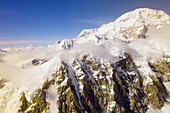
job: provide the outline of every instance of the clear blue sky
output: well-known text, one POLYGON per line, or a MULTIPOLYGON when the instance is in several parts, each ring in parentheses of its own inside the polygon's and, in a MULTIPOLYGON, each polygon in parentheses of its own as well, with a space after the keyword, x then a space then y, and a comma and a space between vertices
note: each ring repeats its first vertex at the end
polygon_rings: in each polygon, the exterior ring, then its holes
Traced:
POLYGON ((129 11, 139 8, 144 7, 156 9, 160 9, 164 11, 170 15, 170 0, 0 0, 0 41, 8 40, 58 40, 68 38, 74 38, 84 29, 92 28, 96 28, 105 23, 113 21, 121 15, 129 11))

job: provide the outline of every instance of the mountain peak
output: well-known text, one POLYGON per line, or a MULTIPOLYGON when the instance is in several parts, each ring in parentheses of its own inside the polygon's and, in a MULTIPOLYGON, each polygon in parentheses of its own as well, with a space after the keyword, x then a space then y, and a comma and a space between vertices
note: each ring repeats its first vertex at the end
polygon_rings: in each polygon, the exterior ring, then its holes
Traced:
MULTIPOLYGON (((147 30, 152 26, 157 27, 169 22, 169 15, 158 11, 145 8, 140 8, 123 15, 114 22, 103 25, 97 29, 86 29, 81 32, 76 39, 65 39, 47 47, 36 47, 30 46, 23 48, 13 48, 5 49, 6 53, 0 49, 0 103, 2 103, 0 110, 1 113, 47 113, 66 113, 70 112, 87 113, 96 113, 94 112, 107 113, 117 112, 122 113, 143 113, 160 111, 168 108, 169 98, 170 94, 163 83, 170 81, 170 51, 165 48, 160 40, 156 41, 150 40, 138 40, 126 43, 126 41, 138 38, 145 38, 147 30)), ((159 37, 163 40, 168 41, 165 35, 159 37)), ((165 34, 169 32, 169 28, 165 30, 160 28, 165 34)))
POLYGON ((116 21, 125 21, 130 18, 136 19, 140 19, 139 18, 144 20, 145 21, 149 21, 147 20, 152 21, 153 21, 155 20, 160 22, 163 21, 168 21, 166 22, 170 21, 169 15, 164 12, 160 10, 156 10, 147 8, 138 8, 140 9, 136 9, 127 13, 126 13, 119 17, 116 21))
POLYGON ((100 37, 104 37, 108 39, 120 39, 126 41, 127 41, 139 38, 145 38, 147 37, 146 34, 148 30, 151 26, 155 27, 159 29, 165 24, 170 24, 170 16, 164 12, 160 10, 156 10, 147 8, 139 8, 124 14, 117 19, 116 21, 108 23, 103 25, 97 29, 94 29, 84 30, 75 38, 85 38, 89 40, 94 40, 94 39, 96 36, 102 38, 100 37))

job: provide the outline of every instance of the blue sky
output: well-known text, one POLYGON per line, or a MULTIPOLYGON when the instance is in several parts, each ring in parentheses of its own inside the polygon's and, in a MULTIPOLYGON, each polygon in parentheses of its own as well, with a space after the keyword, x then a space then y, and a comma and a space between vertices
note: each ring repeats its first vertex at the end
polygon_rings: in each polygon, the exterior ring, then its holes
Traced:
MULTIPOLYGON (((103 24, 113 21, 123 14, 134 9, 144 7, 156 9, 160 9, 164 11, 170 15, 170 0, 0 0, 0 42, 1 47, 5 41, 9 41, 18 42, 16 41, 24 42, 29 41, 33 43, 38 43, 39 40, 43 40, 48 42, 49 41, 54 41, 63 39, 68 38, 74 38, 84 29, 92 28, 96 28, 103 24)), ((15 44, 20 44, 19 42, 15 44)))

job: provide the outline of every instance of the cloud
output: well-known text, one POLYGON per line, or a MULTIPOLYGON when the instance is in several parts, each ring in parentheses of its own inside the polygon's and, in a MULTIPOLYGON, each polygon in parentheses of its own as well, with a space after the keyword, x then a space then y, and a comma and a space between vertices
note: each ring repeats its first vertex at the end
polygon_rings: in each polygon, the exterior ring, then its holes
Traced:
POLYGON ((98 18, 88 19, 83 19, 79 21, 82 22, 95 25, 99 25, 106 24, 110 22, 112 22, 116 19, 109 17, 96 17, 98 18))
POLYGON ((5 9, 0 9, 0 15, 9 15, 14 14, 14 11, 13 10, 5 9))
POLYGON ((139 39, 135 40, 131 43, 129 44, 131 47, 136 49, 136 51, 138 51, 142 56, 148 60, 150 60, 150 58, 161 58, 164 52, 170 52, 170 37, 169 39, 170 33, 170 24, 165 24, 167 25, 162 25, 164 26, 160 29, 156 29, 155 27, 151 27, 148 31, 147 33, 148 37, 149 38, 143 39, 139 39))
POLYGON ((170 31, 169 33, 170 29, 170 24, 164 24, 166 25, 162 25, 164 26, 159 30, 153 28, 149 30, 148 34, 152 40, 153 40, 160 44, 162 48, 167 49, 169 52, 170 48, 170 42, 169 44, 170 40, 170 31))
POLYGON ((21 37, 23 38, 21 40, 17 40, 19 39, 12 40, 12 37, 0 37, 0 48, 3 49, 1 48, 14 47, 24 47, 29 45, 38 46, 47 46, 47 45, 56 43, 56 41, 62 40, 68 38, 66 37, 59 37, 53 36, 35 37, 23 36, 25 37, 21 37), (23 39, 24 39, 26 40, 22 40, 23 39))
POLYGON ((51 43, 51 40, 18 40, 14 41, 2 41, 1 40, 0 45, 5 45, 18 44, 22 44, 35 43, 46 43, 50 41, 51 43))
POLYGON ((50 44, 54 44, 57 40, 16 40, 14 41, 0 41, 0 48, 15 47, 24 47, 29 45, 38 46, 46 46, 50 44))
POLYGON ((0 45, 9 45, 18 44, 22 44, 35 43, 42 43, 53 42, 50 40, 17 40, 15 41, 2 41, 1 40, 0 45))

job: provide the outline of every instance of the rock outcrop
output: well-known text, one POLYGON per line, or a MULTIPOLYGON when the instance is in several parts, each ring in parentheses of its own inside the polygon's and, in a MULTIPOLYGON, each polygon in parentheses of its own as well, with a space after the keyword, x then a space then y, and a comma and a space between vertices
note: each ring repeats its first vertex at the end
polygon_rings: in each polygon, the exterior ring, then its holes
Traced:
POLYGON ((51 80, 47 80, 43 85, 32 98, 31 102, 27 102, 26 97, 21 96, 22 105, 20 110, 30 112, 47 112, 49 108, 50 104, 46 100, 46 90, 53 85, 57 86, 56 87, 56 96, 58 96, 56 103, 59 108, 55 108, 60 112, 66 113, 71 112, 84 112, 93 113, 98 112, 103 113, 107 112, 108 113, 112 112, 121 113, 125 113, 129 112, 136 113, 145 113, 148 109, 149 102, 150 103, 157 108, 160 109, 164 104, 167 100, 169 93, 163 83, 162 77, 159 77, 155 75, 151 75, 143 77, 135 64, 135 63, 130 55, 125 52, 118 62, 114 63, 108 62, 101 62, 101 60, 93 57, 89 54, 85 54, 81 59, 75 59, 71 66, 63 61, 56 71, 52 76, 51 80), (73 68, 74 72, 70 74, 70 68, 73 68), (30 108, 32 110, 26 110, 30 108), (148 83, 148 79, 150 80, 148 83), (24 109, 22 108, 24 105, 24 109))

